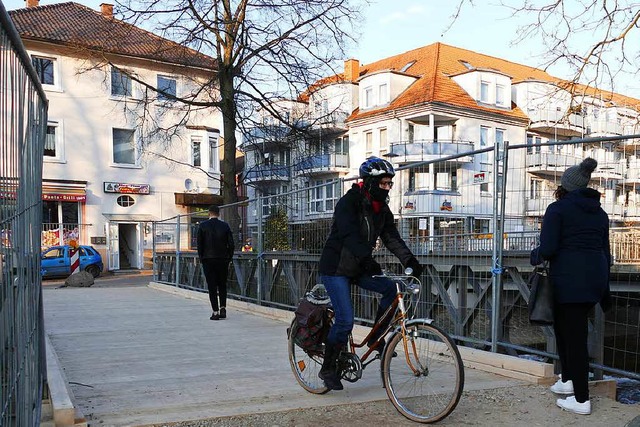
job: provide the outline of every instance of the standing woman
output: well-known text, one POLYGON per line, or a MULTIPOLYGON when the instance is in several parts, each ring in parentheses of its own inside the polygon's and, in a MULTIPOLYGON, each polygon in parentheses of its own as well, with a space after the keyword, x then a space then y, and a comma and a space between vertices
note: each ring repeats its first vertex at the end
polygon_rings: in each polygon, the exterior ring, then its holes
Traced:
POLYGON ((540 246, 531 252, 531 265, 537 265, 548 259, 550 263, 550 275, 554 288, 554 329, 562 376, 551 388, 552 393, 569 396, 565 399, 557 399, 557 405, 565 410, 584 415, 591 414, 588 385, 589 359, 587 342, 588 336, 588 314, 598 302, 604 307, 609 302, 609 273, 611 262, 609 243, 609 218, 600 205, 600 192, 587 187, 592 173, 597 166, 597 160, 587 158, 578 165, 567 168, 561 179, 561 184, 555 192, 556 201, 549 205, 544 215, 540 238, 540 246))

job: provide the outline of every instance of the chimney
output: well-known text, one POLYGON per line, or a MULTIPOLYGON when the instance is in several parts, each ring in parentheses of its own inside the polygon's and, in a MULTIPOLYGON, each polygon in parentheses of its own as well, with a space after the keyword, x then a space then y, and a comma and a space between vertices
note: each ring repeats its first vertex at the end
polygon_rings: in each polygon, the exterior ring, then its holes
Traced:
POLYGON ((26 0, 26 7, 29 8, 38 7, 39 5, 39 0, 26 0))
POLYGON ((107 18, 113 18, 113 4, 103 3, 100 6, 102 15, 107 18))
POLYGON ((346 81, 355 82, 358 80, 360 71, 360 65, 359 60, 355 59, 349 59, 344 61, 344 78, 346 81))

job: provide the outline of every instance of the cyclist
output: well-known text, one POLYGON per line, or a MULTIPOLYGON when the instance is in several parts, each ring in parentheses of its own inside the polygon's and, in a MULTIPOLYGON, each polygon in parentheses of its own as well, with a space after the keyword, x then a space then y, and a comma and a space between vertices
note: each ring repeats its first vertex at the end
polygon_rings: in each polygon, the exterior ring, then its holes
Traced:
MULTIPOLYGON (((329 294, 335 315, 335 321, 329 332, 325 348, 324 360, 319 376, 330 390, 343 390, 338 370, 337 362, 340 352, 346 345, 354 324, 354 314, 350 294, 350 284, 382 294, 376 316, 376 323, 395 298, 396 288, 392 281, 384 277, 371 277, 382 273, 380 265, 373 259, 372 253, 379 236, 383 243, 401 262, 404 266, 412 268, 415 276, 419 277, 422 271, 420 264, 400 236, 394 222, 394 218, 388 206, 388 194, 393 185, 394 169, 388 161, 375 157, 370 157, 359 167, 359 175, 362 181, 353 185, 351 189, 340 199, 335 207, 331 229, 320 258, 319 269, 321 280, 329 294)), ((378 336, 369 340, 368 345, 374 346, 378 336)), ((382 351, 383 345, 378 345, 377 351, 382 351)), ((392 319, 384 319, 386 325, 392 319)))

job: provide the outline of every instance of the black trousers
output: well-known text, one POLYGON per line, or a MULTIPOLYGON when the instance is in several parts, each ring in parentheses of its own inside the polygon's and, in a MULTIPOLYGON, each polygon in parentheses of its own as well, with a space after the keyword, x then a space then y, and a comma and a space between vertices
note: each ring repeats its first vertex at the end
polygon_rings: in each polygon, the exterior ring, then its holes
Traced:
POLYGON ((588 379, 589 371, 588 336, 588 314, 595 304, 591 303, 578 303, 574 304, 556 304, 554 311, 554 328, 558 353, 561 365, 562 381, 572 380, 576 401, 583 403, 589 399, 588 379))
POLYGON ((213 312, 218 312, 220 307, 226 307, 227 291, 227 282, 229 261, 222 259, 202 259, 201 261, 208 288, 210 301, 213 312))

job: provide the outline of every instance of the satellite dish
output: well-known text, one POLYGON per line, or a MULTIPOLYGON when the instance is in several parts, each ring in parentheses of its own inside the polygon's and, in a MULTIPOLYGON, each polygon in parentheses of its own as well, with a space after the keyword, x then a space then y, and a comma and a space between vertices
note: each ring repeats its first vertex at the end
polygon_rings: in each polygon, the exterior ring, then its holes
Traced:
POLYGON ((185 188, 187 191, 191 191, 193 188, 193 181, 191 179, 187 178, 184 183, 185 188))

